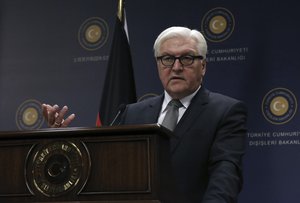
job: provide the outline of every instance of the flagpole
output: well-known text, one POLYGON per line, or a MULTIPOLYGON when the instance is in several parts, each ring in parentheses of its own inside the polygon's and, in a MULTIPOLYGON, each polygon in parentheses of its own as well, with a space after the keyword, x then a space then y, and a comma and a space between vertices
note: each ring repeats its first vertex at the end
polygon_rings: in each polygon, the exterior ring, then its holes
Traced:
POLYGON ((118 10, 117 15, 120 21, 123 22, 124 6, 125 0, 119 0, 118 3, 118 10))

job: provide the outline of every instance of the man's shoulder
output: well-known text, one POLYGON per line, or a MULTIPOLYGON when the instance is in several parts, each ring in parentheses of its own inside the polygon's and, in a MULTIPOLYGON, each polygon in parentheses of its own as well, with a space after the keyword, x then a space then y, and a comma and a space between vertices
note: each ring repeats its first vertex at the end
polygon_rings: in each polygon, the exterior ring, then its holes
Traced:
POLYGON ((229 96, 225 94, 208 90, 209 89, 205 89, 204 91, 206 96, 204 97, 207 101, 207 103, 211 106, 218 106, 227 107, 234 106, 237 104, 244 106, 245 106, 245 103, 243 101, 231 96, 229 96))
POLYGON ((162 95, 158 95, 156 96, 148 97, 148 98, 141 100, 140 100, 135 103, 129 104, 127 105, 128 109, 133 110, 133 109, 137 110, 142 108, 143 110, 143 108, 152 107, 157 105, 161 105, 161 104, 163 97, 162 95))
POLYGON ((146 106, 153 105, 154 105, 162 101, 162 97, 163 99, 162 95, 158 95, 154 96, 148 97, 145 99, 139 100, 138 102, 127 105, 131 108, 133 107, 133 108, 146 106))
POLYGON ((158 114, 161 106, 162 96, 157 96, 149 98, 143 100, 136 103, 128 104, 126 109, 123 115, 122 124, 139 124, 156 123, 158 114))
POLYGON ((209 98, 213 100, 223 102, 236 103, 241 102, 241 101, 233 97, 223 94, 216 92, 209 91, 209 98))

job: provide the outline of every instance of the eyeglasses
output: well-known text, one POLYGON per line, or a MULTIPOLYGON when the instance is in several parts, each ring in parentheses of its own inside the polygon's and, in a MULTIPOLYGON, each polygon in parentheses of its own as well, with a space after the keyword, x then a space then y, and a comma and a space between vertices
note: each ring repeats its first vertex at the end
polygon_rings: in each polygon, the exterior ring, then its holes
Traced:
POLYGON ((199 56, 186 55, 177 57, 170 55, 165 55, 163 56, 156 57, 156 59, 161 61, 161 63, 165 66, 172 67, 177 59, 178 59, 181 64, 181 65, 186 66, 193 64, 195 59, 203 60, 203 56, 199 55, 199 56))

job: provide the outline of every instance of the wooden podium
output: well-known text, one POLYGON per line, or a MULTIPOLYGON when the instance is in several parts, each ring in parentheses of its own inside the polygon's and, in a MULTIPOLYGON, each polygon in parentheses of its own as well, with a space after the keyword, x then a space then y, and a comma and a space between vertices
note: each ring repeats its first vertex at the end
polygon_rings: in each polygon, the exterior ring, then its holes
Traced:
POLYGON ((138 126, 128 126, 97 128, 76 128, 50 129, 31 131, 4 132, 0 133, 0 202, 75 202, 142 203, 176 202, 176 193, 174 189, 169 152, 169 132, 159 125, 140 125, 138 126))

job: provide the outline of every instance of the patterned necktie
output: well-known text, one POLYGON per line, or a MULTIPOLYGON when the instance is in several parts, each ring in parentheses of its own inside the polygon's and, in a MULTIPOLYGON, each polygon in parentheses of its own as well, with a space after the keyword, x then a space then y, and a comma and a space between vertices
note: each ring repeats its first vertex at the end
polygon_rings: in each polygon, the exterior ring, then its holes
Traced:
POLYGON ((167 111, 164 119, 162 123, 162 125, 172 131, 173 131, 177 123, 178 117, 179 114, 178 109, 183 106, 181 102, 178 100, 171 100, 168 105, 167 107, 167 111))

